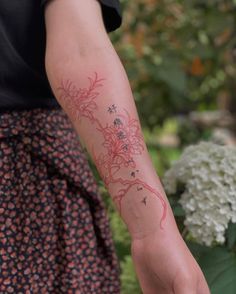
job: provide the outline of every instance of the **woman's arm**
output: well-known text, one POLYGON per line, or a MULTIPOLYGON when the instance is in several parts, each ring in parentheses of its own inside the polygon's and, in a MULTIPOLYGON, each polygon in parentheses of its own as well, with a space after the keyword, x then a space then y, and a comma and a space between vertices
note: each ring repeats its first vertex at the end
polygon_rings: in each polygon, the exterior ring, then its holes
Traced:
MULTIPOLYGON (((130 232, 135 249, 134 258, 140 260, 140 254, 136 254, 150 238, 158 242, 155 250, 160 250, 155 256, 165 250, 165 253, 173 251, 173 241, 178 249, 183 251, 188 249, 184 246, 179 233, 167 198, 151 161, 144 141, 139 119, 127 76, 123 67, 113 47, 107 34, 103 23, 100 4, 97 0, 51 0, 46 8, 45 14, 47 33, 46 66, 47 73, 51 86, 56 98, 71 120, 75 129, 87 148, 110 194, 130 232), (170 250, 163 248, 169 243, 170 250)), ((139 273, 139 268, 145 269, 144 261, 136 261, 136 269, 142 281, 143 289, 147 289, 145 274, 139 273)), ((170 280, 175 278, 180 264, 176 261, 175 268, 170 280)), ((155 293, 159 288, 151 286, 154 292, 149 291, 144 293, 155 293)))
POLYGON ((47 39, 46 62, 46 68, 50 83, 57 99, 70 118, 81 139, 85 144, 109 192, 129 229, 131 236, 137 238, 158 230, 161 238, 175 223, 167 199, 149 156, 143 137, 133 97, 127 76, 105 30, 102 20, 100 5, 96 0, 79 1, 71 0, 58 0, 50 2, 46 10, 47 39))

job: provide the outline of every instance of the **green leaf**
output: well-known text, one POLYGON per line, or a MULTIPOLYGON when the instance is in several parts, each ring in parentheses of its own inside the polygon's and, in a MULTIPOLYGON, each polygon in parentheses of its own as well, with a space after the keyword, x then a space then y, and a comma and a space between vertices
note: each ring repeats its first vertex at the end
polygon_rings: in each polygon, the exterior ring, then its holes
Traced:
POLYGON ((202 245, 193 241, 189 240, 187 240, 185 241, 189 249, 196 259, 199 259, 203 254, 207 254, 208 253, 212 250, 211 248, 204 245, 202 245))
POLYGON ((211 251, 207 253, 202 255, 199 260, 199 263, 204 273, 209 285, 212 294, 223 294, 221 293, 230 294, 236 294, 236 257, 233 253, 226 250, 226 248, 218 247, 214 247, 211 251))
POLYGON ((236 223, 231 223, 230 221, 228 228, 226 232, 227 244, 228 248, 231 249, 233 248, 236 243, 236 223))
POLYGON ((185 216, 185 212, 180 204, 178 204, 173 207, 173 212, 175 216, 185 216))

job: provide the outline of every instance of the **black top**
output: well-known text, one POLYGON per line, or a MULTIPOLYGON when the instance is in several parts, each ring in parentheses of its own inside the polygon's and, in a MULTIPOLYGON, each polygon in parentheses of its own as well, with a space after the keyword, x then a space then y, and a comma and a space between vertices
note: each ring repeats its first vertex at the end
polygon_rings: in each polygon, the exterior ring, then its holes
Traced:
MULTIPOLYGON (((46 36, 44 18, 44 5, 47 0, 0 0, 0 111, 19 109, 30 109, 38 107, 51 108, 60 107, 50 88, 45 71, 45 64, 44 60, 45 54, 46 36)), ((99 0, 102 6, 103 18, 107 32, 111 32, 121 25, 121 13, 119 0, 99 0)))

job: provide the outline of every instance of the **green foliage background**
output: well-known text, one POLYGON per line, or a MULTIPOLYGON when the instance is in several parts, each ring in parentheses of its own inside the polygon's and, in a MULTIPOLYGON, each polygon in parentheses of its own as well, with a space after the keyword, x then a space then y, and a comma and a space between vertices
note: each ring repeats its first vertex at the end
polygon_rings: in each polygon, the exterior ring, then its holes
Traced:
MULTIPOLYGON (((200 139, 208 139, 212 130, 198 130, 188 122, 183 123, 177 118, 194 110, 196 111, 215 110, 219 108, 228 109, 234 116, 236 112, 235 80, 236 74, 236 0, 138 0, 134 1, 122 0, 123 14, 123 23, 121 28, 110 35, 114 45, 123 63, 128 75, 134 95, 147 144, 157 172, 161 176, 170 166, 171 162, 179 157, 184 146, 200 139), (163 147, 157 143, 157 138, 164 134, 176 134, 180 139, 180 147, 163 147)), ((231 232, 228 236, 228 246, 210 251, 213 256, 209 256, 209 248, 205 248, 195 243, 185 232, 183 223, 184 215, 180 206, 176 204, 176 199, 170 198, 170 202, 174 211, 179 228, 205 272, 213 294, 223 293, 223 288, 228 289, 225 294, 236 293, 236 282, 234 276, 236 277, 236 258, 232 254, 236 238, 236 227, 230 227, 231 232), (215 267, 211 263, 212 258, 219 261, 219 267, 215 267), (225 269, 229 271, 229 276, 220 276, 225 269), (216 277, 223 282, 219 285, 214 283, 216 277), (225 285, 224 284, 227 279, 232 281, 225 285)), ((109 215, 114 239, 122 270, 122 294, 136 294, 141 293, 136 278, 130 255, 130 239, 126 229, 115 209, 109 196, 104 188, 103 184, 93 166, 109 215)))
POLYGON ((236 32, 236 0, 230 0, 150 0, 138 0, 136 1, 123 1, 123 26, 112 35, 114 44, 128 73, 143 125, 152 128, 164 122, 166 118, 178 113, 187 113, 193 109, 198 110, 215 108, 217 97, 225 90, 235 103, 235 88, 236 32))

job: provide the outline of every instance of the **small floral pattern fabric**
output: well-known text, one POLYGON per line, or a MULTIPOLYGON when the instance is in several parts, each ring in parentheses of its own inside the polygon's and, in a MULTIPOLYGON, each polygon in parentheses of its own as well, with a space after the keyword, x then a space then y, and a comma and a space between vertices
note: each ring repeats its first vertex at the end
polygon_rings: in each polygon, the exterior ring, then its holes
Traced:
POLYGON ((7 111, 0 114, 0 293, 29 294, 59 293, 74 294, 90 294, 120 293, 119 264, 115 251, 105 207, 98 189, 96 181, 89 166, 87 158, 81 145, 77 134, 65 112, 61 109, 52 109, 37 108, 29 110, 21 110, 7 111))

